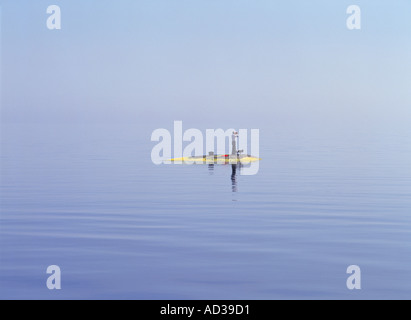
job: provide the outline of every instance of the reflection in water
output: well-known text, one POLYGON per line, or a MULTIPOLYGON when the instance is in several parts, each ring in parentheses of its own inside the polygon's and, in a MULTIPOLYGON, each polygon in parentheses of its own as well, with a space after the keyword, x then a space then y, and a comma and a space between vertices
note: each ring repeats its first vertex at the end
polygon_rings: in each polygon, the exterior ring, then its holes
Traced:
MULTIPOLYGON (((240 163, 232 164, 231 165, 232 170, 231 177, 232 192, 238 192, 237 177, 238 174, 241 174, 241 170, 244 165, 239 162, 240 163)), ((213 175, 214 173, 215 168, 215 164, 213 163, 209 164, 208 163, 208 167, 209 175, 213 175)))
POLYGON ((231 176, 232 184, 232 192, 237 192, 237 185, 236 176, 237 168, 237 164, 232 164, 232 172, 231 176))
MULTIPOLYGON (((236 163, 238 164, 231 164, 232 171, 231 175, 232 187, 232 192, 236 192, 238 191, 237 182, 237 173, 241 171, 241 168, 244 166, 240 163, 236 163)), ((210 175, 213 175, 214 173, 215 168, 215 164, 213 163, 209 164, 208 165, 208 170, 210 175)))
POLYGON ((214 164, 209 164, 208 166, 209 174, 212 175, 214 174, 214 164))

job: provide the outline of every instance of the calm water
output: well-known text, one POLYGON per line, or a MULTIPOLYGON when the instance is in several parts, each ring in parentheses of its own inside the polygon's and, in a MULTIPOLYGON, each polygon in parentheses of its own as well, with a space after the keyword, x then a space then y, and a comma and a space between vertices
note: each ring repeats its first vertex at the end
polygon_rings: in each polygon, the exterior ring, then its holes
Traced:
POLYGON ((289 129, 261 130, 260 154, 262 158, 259 173, 254 176, 237 176, 234 184, 231 178, 231 166, 179 165, 153 165, 149 157, 153 145, 150 141, 151 129, 140 129, 129 126, 48 126, 2 125, 1 132, 1 226, 0 298, 34 298, 223 299, 331 298, 356 299, 381 298, 411 298, 411 136, 407 130, 358 131, 342 134, 332 130, 314 133, 308 129, 300 131, 289 129), (49 291, 46 287, 46 267, 53 264, 59 265, 62 271, 62 291, 49 291), (353 292, 346 289, 347 267, 353 264, 360 265, 362 272, 362 290, 353 292))

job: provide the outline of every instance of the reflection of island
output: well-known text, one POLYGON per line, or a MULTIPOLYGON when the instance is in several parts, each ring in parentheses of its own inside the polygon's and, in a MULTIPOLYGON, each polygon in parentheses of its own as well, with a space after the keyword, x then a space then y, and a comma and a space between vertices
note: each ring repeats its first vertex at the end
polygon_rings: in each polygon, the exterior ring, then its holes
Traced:
MULTIPOLYGON (((231 175, 232 187, 232 192, 237 192, 237 168, 239 172, 240 171, 242 166, 241 163, 236 163, 238 164, 231 164, 232 171, 231 175)), ((209 164, 208 167, 209 174, 212 175, 214 174, 215 165, 213 164, 209 164)))
POLYGON ((231 176, 232 184, 232 192, 237 192, 237 182, 236 180, 237 176, 236 178, 237 170, 237 164, 232 164, 232 172, 231 176))

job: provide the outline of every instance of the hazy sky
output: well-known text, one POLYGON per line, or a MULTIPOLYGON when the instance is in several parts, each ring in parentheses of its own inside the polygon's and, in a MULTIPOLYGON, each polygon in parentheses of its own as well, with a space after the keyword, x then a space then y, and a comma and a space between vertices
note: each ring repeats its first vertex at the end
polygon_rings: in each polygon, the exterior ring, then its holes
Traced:
POLYGON ((1 123, 73 123, 108 122, 148 124, 160 127, 178 120, 215 127, 257 127, 262 123, 279 123, 293 120, 326 122, 335 119, 368 119, 406 125, 411 120, 411 0, 382 1, 370 0, 331 1, 217 0, 139 0, 104 1, 74 0, 60 1, 2 0, 1 5, 1 78, 2 82, 1 123), (349 31, 346 26, 346 8, 352 4, 360 5, 362 12, 362 30, 349 31), (62 30, 46 29, 46 7, 52 4, 60 5, 62 13, 62 30))

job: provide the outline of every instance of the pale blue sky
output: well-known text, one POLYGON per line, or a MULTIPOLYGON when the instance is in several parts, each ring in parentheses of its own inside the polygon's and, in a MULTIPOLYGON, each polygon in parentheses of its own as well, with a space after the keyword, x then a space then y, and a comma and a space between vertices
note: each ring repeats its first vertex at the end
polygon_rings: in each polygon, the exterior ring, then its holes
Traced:
POLYGON ((259 127, 263 123, 328 122, 338 118, 347 121, 360 118, 405 125, 411 118, 411 0, 382 1, 342 1, 204 0, 36 1, 21 0, 17 1, 2 1, 2 75, 1 123, 71 123, 110 122, 144 124, 160 127, 178 120, 209 127, 259 127), (60 5, 62 12, 62 30, 52 32, 46 28, 46 7, 52 4, 60 5), (362 31, 349 31, 346 27, 346 8, 352 3, 362 8, 362 31))

